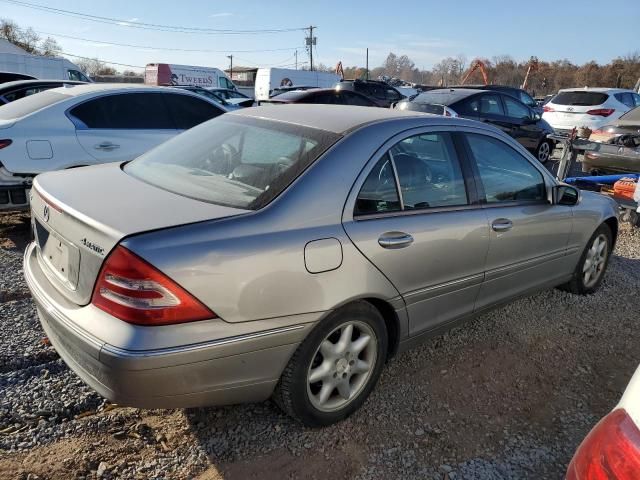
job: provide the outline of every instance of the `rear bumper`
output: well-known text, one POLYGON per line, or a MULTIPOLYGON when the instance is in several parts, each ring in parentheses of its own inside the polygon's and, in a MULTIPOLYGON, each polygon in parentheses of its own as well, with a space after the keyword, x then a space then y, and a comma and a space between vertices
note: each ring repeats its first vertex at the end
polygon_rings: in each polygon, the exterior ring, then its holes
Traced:
POLYGON ((28 209, 29 203, 29 193, 32 181, 32 177, 16 177, 12 175, 0 164, 0 211, 17 210, 21 210, 28 209))
MULTIPOLYGON (((131 350, 111 345, 97 338, 74 321, 72 309, 57 300, 41 270, 40 271, 33 244, 26 249, 24 264, 25 277, 36 304, 41 324, 53 346, 68 366, 86 383, 104 397, 117 404, 143 408, 179 408, 261 401, 269 397, 290 357, 312 327, 313 322, 295 324, 267 330, 258 330, 240 335, 233 335, 234 325, 229 326, 230 336, 195 344, 144 350, 131 350)), ((156 327, 138 327, 151 336, 156 327)), ((90 322, 101 318, 87 318, 86 313, 82 320, 90 322)), ((75 306, 75 310, 92 308, 75 306)), ((255 328, 260 329, 258 320, 255 328)))

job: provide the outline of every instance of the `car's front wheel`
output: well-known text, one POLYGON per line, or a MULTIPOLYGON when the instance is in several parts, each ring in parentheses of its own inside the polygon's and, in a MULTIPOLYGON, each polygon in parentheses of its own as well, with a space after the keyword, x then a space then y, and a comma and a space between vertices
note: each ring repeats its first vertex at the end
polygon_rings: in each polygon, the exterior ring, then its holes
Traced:
POLYGON ((284 371, 274 393, 274 400, 284 411, 308 426, 325 426, 344 419, 360 407, 372 391, 381 373, 387 353, 388 338, 384 320, 379 311, 367 301, 357 301, 334 312, 314 329, 296 350, 284 371))
POLYGON ((594 293, 599 287, 603 280, 607 268, 611 253, 613 242, 613 236, 611 230, 606 224, 602 224, 594 233, 587 244, 574 273, 572 280, 566 284, 559 287, 574 294, 586 295, 594 293))
POLYGON ((538 146, 536 150, 536 157, 540 163, 544 164, 550 159, 553 149, 553 143, 548 140, 543 140, 538 146))

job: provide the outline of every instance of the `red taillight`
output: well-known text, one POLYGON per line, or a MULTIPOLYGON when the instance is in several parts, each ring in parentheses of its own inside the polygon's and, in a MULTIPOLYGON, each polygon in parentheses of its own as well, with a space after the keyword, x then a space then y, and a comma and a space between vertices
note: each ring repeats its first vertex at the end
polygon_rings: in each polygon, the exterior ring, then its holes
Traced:
POLYGON ((148 326, 174 324, 213 318, 217 315, 168 277, 151 265, 124 247, 118 245, 115 250, 108 256, 100 272, 92 297, 92 302, 95 306, 116 317, 129 323, 148 326))
POLYGON ((555 110, 551 107, 547 106, 543 106, 543 112, 554 112, 555 110))
POLYGON ((590 110, 586 112, 589 115, 607 117, 614 113, 616 109, 593 109, 595 110, 590 110))
POLYGON ((0 149, 7 147, 12 144, 12 140, 10 139, 0 139, 0 149))
POLYGON ((640 475, 640 431, 624 409, 617 409, 602 419, 591 431, 578 448, 568 468, 566 480, 627 480, 638 479, 640 475))

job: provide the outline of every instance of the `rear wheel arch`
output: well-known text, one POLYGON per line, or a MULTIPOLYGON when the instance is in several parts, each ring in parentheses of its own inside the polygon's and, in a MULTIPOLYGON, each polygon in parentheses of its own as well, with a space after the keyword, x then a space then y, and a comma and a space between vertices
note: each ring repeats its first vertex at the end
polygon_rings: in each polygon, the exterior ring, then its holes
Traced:
POLYGON ((611 245, 612 251, 615 247, 619 228, 618 220, 614 217, 610 217, 606 219, 605 219, 603 223, 604 224, 608 226, 611 231, 612 237, 612 247, 611 245))
POLYGON ((388 337, 388 342, 387 359, 392 358, 397 353, 400 340, 400 335, 401 329, 400 324, 400 320, 395 310, 391 304, 385 300, 378 298, 373 297, 361 299, 373 305, 377 309, 384 319, 388 337))

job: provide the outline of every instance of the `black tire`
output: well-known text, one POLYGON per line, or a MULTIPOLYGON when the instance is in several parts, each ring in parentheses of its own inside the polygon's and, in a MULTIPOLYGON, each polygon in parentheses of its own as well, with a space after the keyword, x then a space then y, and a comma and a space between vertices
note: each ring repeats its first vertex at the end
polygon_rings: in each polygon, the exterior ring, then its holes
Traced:
POLYGON ((542 140, 536 149, 535 154, 537 160, 542 164, 546 164, 550 159, 554 149, 554 144, 549 140, 542 140))
POLYGON ((609 261, 612 253, 613 237, 611 230, 606 224, 602 224, 594 233, 589 240, 582 254, 574 272, 573 277, 569 282, 558 287, 563 290, 574 294, 583 295, 589 295, 595 293, 599 288, 604 278, 609 261), (585 264, 589 251, 593 245, 595 240, 602 235, 606 240, 606 257, 600 273, 594 284, 586 284, 584 272, 585 264))
POLYGON ((282 374, 273 394, 273 400, 283 411, 307 426, 312 427, 326 426, 341 421, 361 407, 377 383, 385 363, 388 347, 388 335, 383 317, 375 307, 366 301, 358 301, 349 304, 335 311, 316 326, 296 350, 282 374), (343 407, 333 411, 322 411, 313 404, 310 397, 310 389, 313 385, 308 383, 308 376, 313 363, 317 358, 320 345, 328 336, 343 324, 352 321, 365 323, 375 335, 375 362, 359 391, 343 407))

